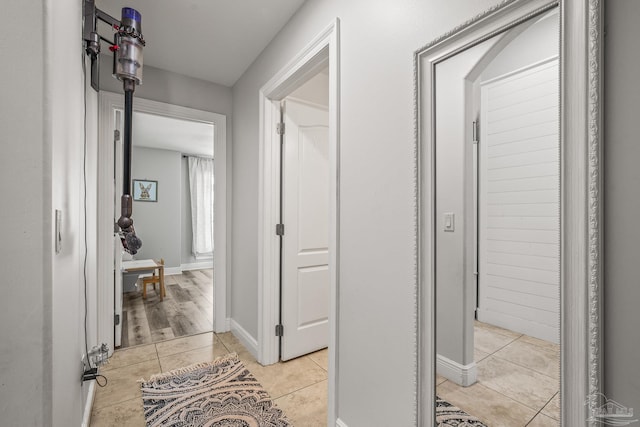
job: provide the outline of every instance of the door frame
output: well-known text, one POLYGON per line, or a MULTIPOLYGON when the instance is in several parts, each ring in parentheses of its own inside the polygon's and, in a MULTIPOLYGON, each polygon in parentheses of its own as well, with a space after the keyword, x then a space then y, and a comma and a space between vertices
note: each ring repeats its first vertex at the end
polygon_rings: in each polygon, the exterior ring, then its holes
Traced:
POLYGON ((328 387, 329 391, 328 410, 329 425, 335 424, 337 409, 338 347, 339 267, 339 117, 339 97, 340 93, 339 74, 339 19, 336 18, 264 85, 259 92, 259 174, 260 184, 259 188, 258 319, 258 361, 264 365, 277 363, 279 356, 279 341, 275 334, 275 327, 279 322, 279 303, 280 299, 279 282, 279 239, 275 232, 275 226, 279 221, 279 204, 280 138, 276 130, 276 124, 280 119, 280 101, 329 64, 329 167, 330 171, 329 264, 330 287, 329 318, 329 368, 328 387))
MULTIPOLYGON (((113 190, 114 192, 113 175, 114 153, 113 145, 114 119, 115 110, 124 110, 124 99, 122 95, 106 91, 99 92, 98 160, 98 178, 97 187, 98 209, 98 276, 97 280, 98 312, 98 342, 108 343, 110 356, 114 349, 114 305, 115 301, 113 272, 114 266, 113 212, 114 208, 113 190)), ((227 160, 226 119, 225 115, 139 98, 135 98, 133 111, 192 121, 210 123, 214 125, 214 190, 215 194, 214 203, 214 309, 213 328, 215 332, 225 332, 229 330, 229 322, 227 318, 227 256, 229 239, 227 237, 227 207, 230 194, 227 185, 227 160)))

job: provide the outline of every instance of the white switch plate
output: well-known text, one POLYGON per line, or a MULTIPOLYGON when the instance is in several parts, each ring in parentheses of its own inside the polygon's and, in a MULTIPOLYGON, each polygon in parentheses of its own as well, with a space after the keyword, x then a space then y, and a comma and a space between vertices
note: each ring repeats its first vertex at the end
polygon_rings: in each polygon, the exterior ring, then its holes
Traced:
POLYGON ((55 210, 55 253, 58 254, 61 252, 62 244, 62 237, 61 233, 62 221, 62 214, 61 210, 55 210))
POLYGON ((455 229, 455 217, 454 213, 448 212, 444 214, 444 231, 449 232, 453 232, 455 229))

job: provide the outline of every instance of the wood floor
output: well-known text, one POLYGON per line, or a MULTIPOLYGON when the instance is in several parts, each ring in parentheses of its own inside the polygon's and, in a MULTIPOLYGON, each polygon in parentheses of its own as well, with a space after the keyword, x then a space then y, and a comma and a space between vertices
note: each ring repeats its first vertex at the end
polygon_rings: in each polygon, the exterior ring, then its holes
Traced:
POLYGON ((143 279, 138 279, 138 288, 141 292, 131 292, 123 294, 123 317, 122 348, 143 344, 154 343, 178 337, 213 331, 213 269, 202 270, 186 271, 179 275, 169 275, 165 276, 166 297, 161 301, 158 292, 154 291, 152 285, 147 285, 147 296, 146 300, 142 298, 141 285, 143 279))

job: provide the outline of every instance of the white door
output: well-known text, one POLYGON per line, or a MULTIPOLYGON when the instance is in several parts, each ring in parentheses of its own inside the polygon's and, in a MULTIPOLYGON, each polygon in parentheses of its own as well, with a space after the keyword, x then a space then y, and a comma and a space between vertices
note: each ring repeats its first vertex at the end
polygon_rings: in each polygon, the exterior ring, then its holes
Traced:
POLYGON ((328 110, 288 99, 284 105, 285 132, 283 140, 282 213, 285 234, 282 239, 282 271, 281 314, 283 333, 281 340, 281 360, 288 360, 327 347, 328 343, 329 281, 329 253, 328 249, 329 233, 329 125, 328 110))
MULTIPOLYGON (((121 347, 123 315, 122 317, 123 305, 123 296, 121 267, 123 246, 120 240, 118 233, 114 233, 114 312, 115 314, 114 347, 121 347)), ((114 205, 114 225, 121 215, 121 196, 123 176, 123 155, 122 128, 122 112, 116 109, 115 115, 114 150, 114 167, 113 171, 114 175, 113 185, 114 205)))
POLYGON ((479 294, 478 320, 553 342, 559 342, 559 252, 560 233, 559 200, 559 95, 558 60, 554 59, 484 84, 481 89, 480 187, 479 192, 479 294))

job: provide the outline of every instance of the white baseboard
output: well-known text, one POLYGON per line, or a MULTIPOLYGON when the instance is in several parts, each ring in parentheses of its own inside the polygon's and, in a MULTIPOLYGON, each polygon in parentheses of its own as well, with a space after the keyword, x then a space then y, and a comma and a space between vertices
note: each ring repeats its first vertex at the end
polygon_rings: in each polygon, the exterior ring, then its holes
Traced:
POLYGON ((210 260, 192 263, 181 264, 180 268, 181 268, 182 271, 186 271, 204 269, 212 269, 213 267, 213 259, 210 260))
POLYGON ((95 380, 91 380, 89 384, 89 388, 87 396, 87 399, 85 403, 82 421, 82 427, 89 427, 90 425, 91 416, 94 398, 95 396, 95 386, 96 388, 95 380))
POLYGON ((438 374, 450 380, 459 385, 466 387, 475 383, 477 379, 477 366, 475 362, 473 362, 467 365, 462 365, 437 353, 436 371, 438 374))
POLYGON ((171 267, 169 268, 165 268, 164 270, 164 274, 167 275, 175 275, 183 273, 181 267, 171 267))
POLYGON ((336 421, 336 427, 348 427, 346 423, 345 423, 340 419, 338 418, 336 421))
POLYGON ((258 353, 258 343, 256 339, 252 336, 234 320, 230 318, 230 329, 234 336, 239 339, 246 349, 251 353, 253 357, 257 359, 258 353))

